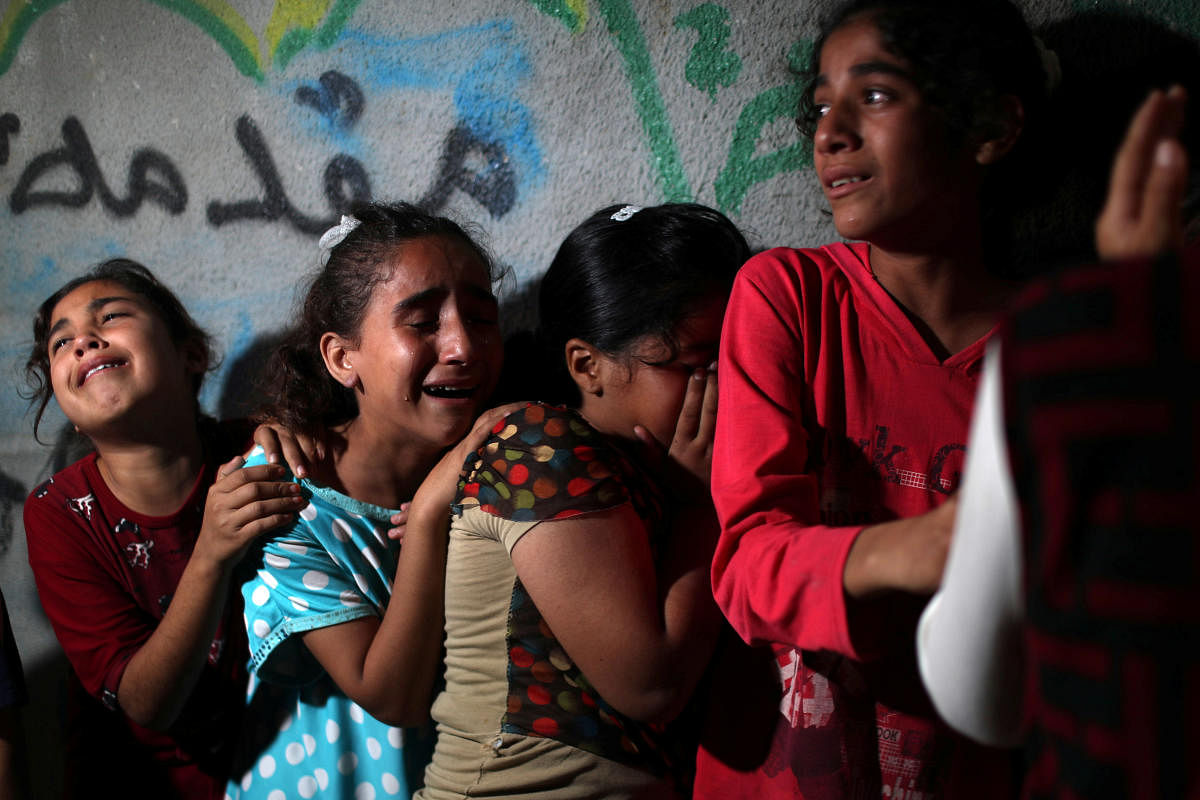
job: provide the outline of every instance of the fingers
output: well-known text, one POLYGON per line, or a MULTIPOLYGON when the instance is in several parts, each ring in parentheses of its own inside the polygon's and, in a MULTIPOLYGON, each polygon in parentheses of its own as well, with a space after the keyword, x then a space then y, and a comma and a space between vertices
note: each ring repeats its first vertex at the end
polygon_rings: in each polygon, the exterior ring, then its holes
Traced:
POLYGON ((248 542, 263 535, 282 527, 290 525, 294 522, 297 513, 293 511, 283 512, 262 516, 258 516, 240 527, 240 532, 244 541, 248 542))
POLYGON ((297 477, 308 477, 311 464, 324 458, 323 443, 318 437, 292 431, 276 421, 259 425, 254 432, 254 441, 263 448, 268 463, 279 463, 281 458, 297 477))
POLYGON ((660 470, 667 456, 667 449, 648 429, 641 425, 634 425, 634 436, 642 446, 642 457, 651 470, 660 470))
POLYGON ((299 488, 295 483, 257 482, 242 487, 236 497, 231 498, 231 502, 224 514, 226 524, 231 531, 238 532, 239 538, 252 537, 293 522, 297 512, 308 502, 299 492, 299 488))
POLYGON ((718 399, 716 365, 715 361, 705 370, 696 370, 689 379, 685 392, 684 400, 677 423, 673 443, 677 445, 700 442, 706 444, 712 441, 715 428, 718 399))
POLYGON ((457 448, 464 458, 466 453, 478 449, 488 437, 499 422, 510 414, 529 405, 527 402, 514 402, 485 411, 477 419, 472 429, 460 443, 457 448))
POLYGON ((274 432, 277 434, 284 461, 296 476, 302 478, 307 478, 313 462, 321 457, 321 451, 318 442, 311 437, 296 434, 287 429, 279 428, 274 432))
POLYGON ((673 440, 673 444, 690 442, 695 439, 700 428, 706 385, 706 371, 702 369, 697 369, 692 372, 687 382, 682 406, 677 421, 673 440))
MULTIPOLYGON (((286 509, 300 507, 302 498, 299 485, 283 479, 287 472, 282 465, 267 464, 241 468, 225 474, 210 488, 205 514, 235 514, 244 509, 249 517, 267 515, 286 509), (255 503, 271 503, 267 506, 254 506, 255 503)), ((221 467, 222 471, 240 461, 240 457, 221 467)))
POLYGON ((647 448, 653 451, 665 452, 665 448, 649 430, 640 424, 634 426, 634 437, 647 448))
POLYGON ((252 478, 241 485, 227 492, 231 506, 245 506, 257 500, 281 497, 299 496, 301 492, 300 486, 294 482, 271 479, 267 474, 256 478, 252 478))
POLYGON ((308 477, 310 460, 304 449, 298 446, 296 439, 284 437, 280 442, 284 460, 292 471, 297 477, 304 478, 308 477))
POLYGON ((714 361, 707 370, 700 420, 698 430, 698 435, 706 440, 711 441, 715 433, 715 429, 718 400, 717 365, 714 361))
POLYGON ((238 456, 217 469, 217 477, 209 491, 229 493, 248 483, 263 481, 279 482, 285 479, 287 472, 283 466, 278 464, 268 464, 243 467, 245 461, 243 457, 238 456))
POLYGON ((1110 180, 1106 211, 1111 207, 1112 213, 1119 218, 1130 218, 1140 207, 1141 190, 1148 169, 1166 105, 1164 94, 1159 89, 1151 92, 1135 114, 1115 158, 1110 180))
POLYGON ((674 485, 673 491, 681 496, 707 498, 710 477, 713 436, 715 429, 717 402, 717 386, 716 365, 712 364, 708 369, 697 369, 688 379, 683 401, 668 455, 673 468, 667 471, 675 474, 671 481, 674 485))
POLYGON ((281 451, 279 440, 274 428, 271 425, 263 424, 256 427, 253 434, 253 440, 258 446, 262 447, 265 456, 268 463, 278 463, 281 451))
MULTIPOLYGON (((499 422, 506 416, 530 404, 522 402, 508 404, 486 411, 478 417, 471 431, 453 448, 445 453, 434 468, 424 479, 414 496, 412 507, 419 510, 415 513, 423 520, 436 513, 443 515, 452 502, 457 491, 462 468, 469 455, 480 448, 499 422)), ((398 526, 387 533, 392 538, 401 538, 403 534, 398 526)))
POLYGON ((324 459, 324 442, 315 436, 286 430, 280 430, 280 441, 283 449, 285 461, 298 477, 308 477, 309 469, 314 463, 324 459))
POLYGON ((1187 92, 1180 86, 1173 86, 1162 98, 1153 134, 1139 149, 1150 149, 1144 168, 1148 174, 1140 208, 1141 219, 1165 223, 1167 228, 1183 229, 1179 211, 1186 185, 1187 155, 1178 139, 1183 127, 1187 92))
POLYGON ((240 470, 245 461, 244 457, 238 455, 219 467, 217 471, 218 480, 226 478, 240 470))
POLYGON ((406 528, 410 503, 403 503, 397 513, 392 515, 389 520, 392 527, 387 530, 386 535, 390 539, 402 542, 406 528))
POLYGON ((1157 90, 1151 93, 1135 115, 1115 158, 1105 205, 1096 223, 1096 247, 1101 257, 1107 259, 1149 256, 1183 244, 1182 200, 1186 190, 1187 170, 1186 153, 1177 139, 1183 124, 1187 93, 1178 85, 1164 93, 1157 90))
POLYGON ((1145 255, 1183 246, 1183 222, 1181 210, 1187 183, 1187 158, 1185 150, 1176 139, 1161 140, 1155 150, 1154 162, 1147 180, 1141 215, 1145 221, 1146 251, 1145 255))
POLYGON ((474 436, 478 432, 483 432, 485 438, 489 434, 496 424, 509 415, 530 405, 526 402, 512 402, 483 412, 477 420, 470 436, 474 436))

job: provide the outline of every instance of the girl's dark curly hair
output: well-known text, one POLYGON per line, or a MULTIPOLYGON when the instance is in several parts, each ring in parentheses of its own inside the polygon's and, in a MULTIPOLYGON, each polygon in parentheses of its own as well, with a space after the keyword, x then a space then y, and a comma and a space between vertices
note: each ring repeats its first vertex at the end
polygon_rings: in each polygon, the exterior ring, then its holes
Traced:
POLYGON ((673 353, 677 347, 674 338, 677 325, 715 290, 728 292, 739 268, 752 253, 740 230, 725 215, 705 206, 687 203, 646 207, 627 217, 622 205, 609 206, 594 213, 567 236, 542 279, 539 294, 539 342, 547 364, 557 375, 543 399, 578 404, 578 392, 567 374, 563 354, 566 341, 580 337, 612 357, 627 357, 638 340, 648 336, 663 341, 673 353))
POLYGON ((491 278, 495 277, 493 262, 487 250, 459 223, 410 204, 367 203, 354 206, 349 213, 361 223, 331 249, 326 264, 311 280, 296 322, 287 332, 268 366, 266 401, 257 418, 277 421, 294 430, 312 433, 345 422, 357 416, 358 408, 353 389, 343 386, 330 375, 321 356, 319 341, 324 332, 332 332, 356 342, 364 315, 375 287, 391 277, 398 253, 406 242, 435 235, 461 241, 477 255, 491 278))
POLYGON ((31 407, 36 407, 34 434, 37 441, 39 426, 53 392, 50 375, 49 334, 54 321, 52 317, 55 306, 66 296, 82 285, 98 281, 108 281, 119 285, 145 300, 164 322, 174 343, 178 346, 188 343, 198 348, 203 357, 204 368, 194 378, 193 390, 198 395, 205 372, 215 364, 210 335, 196 323, 173 292, 164 285, 142 264, 126 258, 113 258, 100 263, 84 274, 70 281, 47 298, 40 306, 33 319, 33 344, 24 368, 26 382, 30 390, 28 396, 31 407))
POLYGON ((906 62, 922 98, 942 116, 950 146, 967 146, 999 137, 1006 131, 1011 112, 1006 97, 1017 97, 1023 110, 1022 130, 1014 146, 1003 158, 1004 169, 986 169, 980 195, 985 259, 994 273, 1009 277, 1017 275, 1021 217, 1036 200, 1029 187, 1036 184, 1050 155, 1040 134, 1048 103, 1048 77, 1037 40, 1017 7, 1008 0, 848 0, 824 21, 805 73, 797 123, 804 135, 814 136, 819 117, 813 98, 823 48, 830 35, 844 25, 858 19, 868 19, 876 26, 885 49, 906 62))
POLYGON ((1003 97, 1016 96, 1023 105, 1027 125, 1040 116, 1047 99, 1047 77, 1036 40, 1018 8, 1006 0, 849 0, 824 21, 807 69, 797 122, 802 132, 811 137, 815 132, 818 116, 813 97, 822 50, 829 36, 851 20, 865 18, 874 23, 887 50, 907 63, 924 100, 941 112, 952 138, 961 142, 978 133, 989 139, 1003 121, 1003 97))

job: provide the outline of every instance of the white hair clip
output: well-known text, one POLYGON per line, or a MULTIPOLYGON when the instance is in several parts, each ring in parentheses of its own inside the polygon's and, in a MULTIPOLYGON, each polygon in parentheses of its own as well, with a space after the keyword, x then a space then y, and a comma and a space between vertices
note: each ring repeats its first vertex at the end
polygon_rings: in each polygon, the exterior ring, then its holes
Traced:
POLYGON ((330 257, 332 249, 339 244, 356 228, 362 223, 353 215, 342 215, 339 224, 328 229, 321 237, 318 244, 320 251, 320 262, 322 266, 326 265, 330 257))
POLYGON ((612 220, 620 222, 626 221, 632 217, 633 215, 642 210, 643 207, 634 205, 625 205, 611 216, 612 220))

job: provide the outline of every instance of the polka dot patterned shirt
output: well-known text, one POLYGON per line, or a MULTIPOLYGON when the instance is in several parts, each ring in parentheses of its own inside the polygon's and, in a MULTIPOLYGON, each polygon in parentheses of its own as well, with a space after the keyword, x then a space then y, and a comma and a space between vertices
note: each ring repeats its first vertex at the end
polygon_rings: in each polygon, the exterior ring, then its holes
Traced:
MULTIPOLYGON (((225 796, 231 800, 285 800, 323 796, 363 799, 412 796, 431 751, 429 731, 389 727, 363 711, 336 687, 301 642, 300 633, 372 615, 382 616, 387 606, 399 546, 385 536, 393 510, 363 503, 303 479, 299 482, 308 501, 293 527, 278 530, 262 547, 255 575, 243 585, 251 674, 241 777, 230 783, 225 796)), ((265 463, 260 447, 247 459, 247 466, 265 463)))

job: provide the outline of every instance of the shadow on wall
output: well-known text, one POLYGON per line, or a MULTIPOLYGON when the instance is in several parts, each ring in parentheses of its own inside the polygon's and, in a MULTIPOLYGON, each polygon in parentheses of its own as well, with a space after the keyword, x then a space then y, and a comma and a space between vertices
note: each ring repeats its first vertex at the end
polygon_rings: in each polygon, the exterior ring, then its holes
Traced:
POLYGON ((493 395, 491 405, 522 401, 540 401, 557 405, 576 406, 579 402, 578 390, 568 375, 565 366, 565 355, 561 349, 547 347, 539 337, 538 326, 538 298, 541 282, 539 278, 529 283, 502 301, 500 310, 504 337, 504 365, 501 378, 493 395))
MULTIPOLYGON (((60 650, 55 650, 49 657, 35 663, 24 657, 22 664, 29 701, 20 709, 31 783, 31 800, 48 800, 59 797, 61 793, 63 738, 66 734, 64 721, 68 663, 60 650)), ((28 493, 27 486, 0 471, 0 558, 8 556, 15 536, 24 534, 19 513, 28 493)), ((70 425, 65 425, 56 438, 50 466, 44 469, 45 474, 52 474, 88 451, 87 442, 77 435, 70 425)), ((28 592, 35 597, 28 607, 40 609, 32 582, 27 580, 9 588, 10 610, 12 594, 17 591, 28 592)), ((40 624, 47 624, 43 616, 40 624)))
POLYGON ((13 540, 14 534, 18 527, 17 518, 26 496, 27 490, 23 484, 0 471, 0 559, 8 553, 13 540))
POLYGON ((216 411, 217 418, 221 420, 250 418, 262 404, 267 365, 283 339, 284 331, 275 331, 260 335, 231 363, 221 392, 216 411))
POLYGON ((61 651, 56 650, 53 655, 35 664, 24 663, 24 668, 30 703, 22 709, 22 722, 25 734, 32 791, 31 800, 58 800, 62 795, 63 777, 66 767, 64 760, 67 739, 71 734, 65 723, 70 666, 61 651))
POLYGON ((1042 176, 1027 190, 1036 200, 1021 220, 1019 237, 1023 244, 1016 259, 1023 265, 1050 265, 1094 259, 1093 225, 1105 198, 1112 159, 1133 114, 1152 88, 1164 88, 1179 82, 1188 90, 1190 100, 1183 140, 1192 157, 1188 218, 1194 219, 1200 200, 1200 51, 1200 43, 1149 18, 1121 10, 1083 12, 1045 26, 1039 33, 1047 47, 1057 54, 1061 67, 1062 81, 1051 95, 1044 134, 1049 152, 1042 176))

